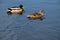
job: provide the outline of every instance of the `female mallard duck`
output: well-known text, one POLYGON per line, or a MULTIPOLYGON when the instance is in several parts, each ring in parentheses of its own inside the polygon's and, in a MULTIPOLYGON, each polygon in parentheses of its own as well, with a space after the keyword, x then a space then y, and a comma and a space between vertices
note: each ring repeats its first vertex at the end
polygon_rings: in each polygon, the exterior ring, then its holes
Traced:
POLYGON ((35 19, 42 18, 43 16, 44 11, 42 10, 41 10, 38 12, 27 15, 28 18, 35 19))
POLYGON ((10 8, 8 8, 8 13, 17 14, 17 13, 21 14, 24 10, 24 9, 23 5, 19 5, 19 7, 15 6, 10 8))

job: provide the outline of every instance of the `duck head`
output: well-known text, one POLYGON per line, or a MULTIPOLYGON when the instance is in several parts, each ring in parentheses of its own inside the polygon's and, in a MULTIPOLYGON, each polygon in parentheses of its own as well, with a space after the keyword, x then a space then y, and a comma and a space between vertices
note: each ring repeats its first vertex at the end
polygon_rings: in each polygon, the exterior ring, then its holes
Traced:
POLYGON ((23 5, 21 4, 20 3, 19 8, 23 8, 23 5))
POLYGON ((44 10, 41 9, 38 13, 42 15, 43 17, 44 10))

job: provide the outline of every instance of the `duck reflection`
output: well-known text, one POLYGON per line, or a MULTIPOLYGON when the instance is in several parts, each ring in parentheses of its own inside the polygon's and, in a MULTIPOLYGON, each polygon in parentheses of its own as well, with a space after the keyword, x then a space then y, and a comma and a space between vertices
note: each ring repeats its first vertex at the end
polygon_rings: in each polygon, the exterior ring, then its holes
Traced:
POLYGON ((41 22, 44 18, 45 20, 44 16, 43 18, 28 18, 28 20, 41 20, 41 22))
MULTIPOLYGON (((13 15, 13 13, 7 12, 8 15, 13 15)), ((17 15, 22 15, 24 13, 22 12, 17 15)), ((17 14, 16 12, 15 14, 17 14)))

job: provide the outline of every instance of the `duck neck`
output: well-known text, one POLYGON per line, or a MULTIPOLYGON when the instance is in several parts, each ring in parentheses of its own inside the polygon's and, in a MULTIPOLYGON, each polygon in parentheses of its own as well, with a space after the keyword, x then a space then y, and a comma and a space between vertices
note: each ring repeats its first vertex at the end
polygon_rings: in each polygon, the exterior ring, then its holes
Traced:
POLYGON ((42 15, 43 17, 43 13, 39 13, 42 15))
POLYGON ((38 12, 38 14, 43 15, 43 12, 39 11, 41 12, 38 12))

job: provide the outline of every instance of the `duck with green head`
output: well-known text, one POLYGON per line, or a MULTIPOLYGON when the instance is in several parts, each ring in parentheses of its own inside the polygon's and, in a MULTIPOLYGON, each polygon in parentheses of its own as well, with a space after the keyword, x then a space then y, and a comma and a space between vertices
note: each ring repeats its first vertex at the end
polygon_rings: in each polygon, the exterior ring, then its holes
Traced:
POLYGON ((21 3, 18 7, 16 6, 8 8, 8 13, 17 14, 18 13, 22 13, 24 10, 24 8, 22 4, 21 3))

